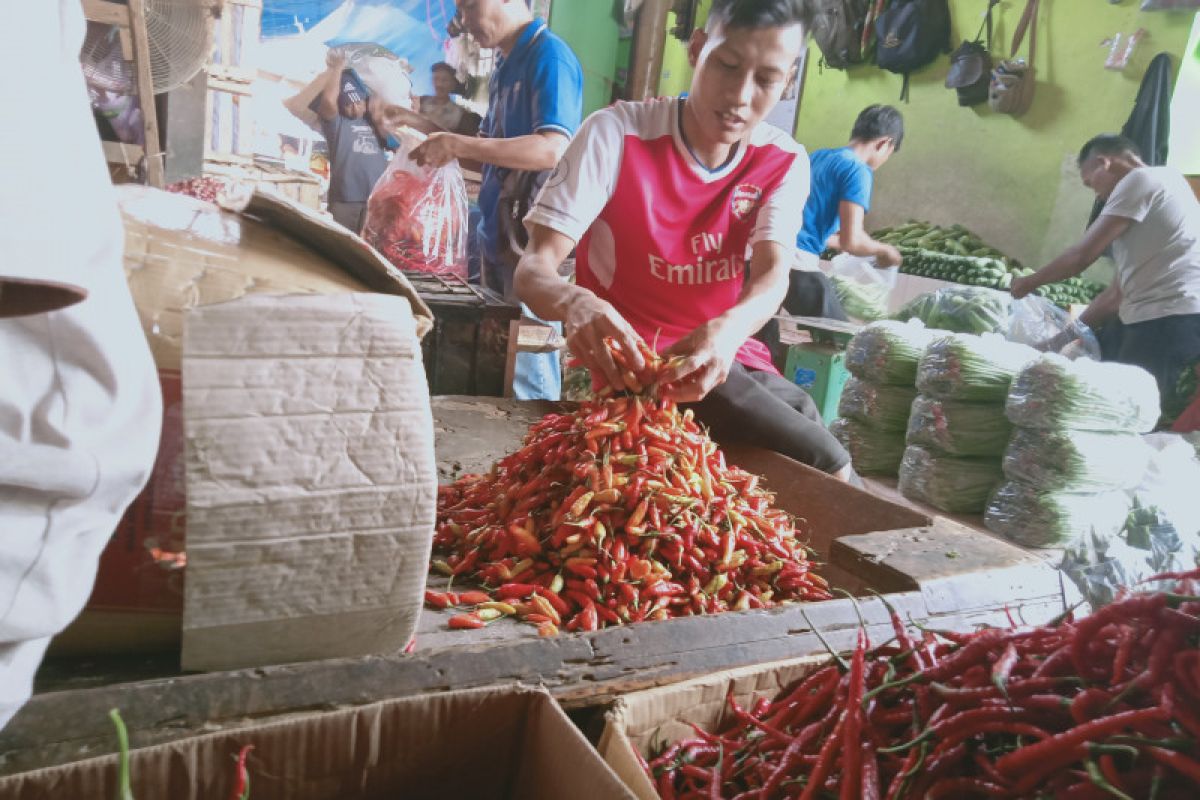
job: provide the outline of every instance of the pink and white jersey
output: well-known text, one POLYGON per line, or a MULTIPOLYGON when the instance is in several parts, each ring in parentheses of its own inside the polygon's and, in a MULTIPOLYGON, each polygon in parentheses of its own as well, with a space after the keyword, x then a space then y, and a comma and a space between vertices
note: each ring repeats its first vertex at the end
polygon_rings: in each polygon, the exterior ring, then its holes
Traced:
MULTIPOLYGON (((790 252, 794 247, 809 189, 809 161, 804 149, 781 130, 761 123, 725 165, 709 172, 692 157, 679 133, 681 99, 668 98, 636 103, 622 102, 592 114, 583 124, 525 219, 563 233, 577 242, 576 282, 612 304, 647 342, 656 341, 660 351, 735 304, 742 289, 750 248, 759 241, 776 241, 790 252)), ((751 338, 738 351, 737 360, 751 368, 775 372, 766 346, 751 338)))

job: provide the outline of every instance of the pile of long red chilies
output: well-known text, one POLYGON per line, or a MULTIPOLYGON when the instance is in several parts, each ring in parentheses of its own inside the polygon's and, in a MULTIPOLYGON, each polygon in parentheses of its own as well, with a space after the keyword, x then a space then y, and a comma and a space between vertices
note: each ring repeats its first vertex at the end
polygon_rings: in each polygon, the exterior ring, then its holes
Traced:
POLYGON ((521 449, 497 462, 487 475, 469 475, 439 489, 435 551, 446 556, 433 562, 439 572, 483 585, 485 592, 426 592, 427 602, 433 606, 474 605, 475 609, 450 619, 452 627, 479 627, 503 615, 514 615, 537 626, 543 635, 687 615, 766 607, 786 601, 829 599, 827 582, 811 571, 807 548, 797 538, 796 519, 771 505, 772 495, 759 486, 757 477, 726 463, 723 455, 686 410, 681 412, 670 398, 658 396, 658 384, 666 363, 646 346, 642 353, 646 365, 636 375, 620 352, 609 348, 623 369, 626 395, 610 392, 572 412, 548 415, 530 427, 521 449))
POLYGON ((931 633, 912 636, 893 611, 894 641, 871 651, 863 631, 848 664, 839 658, 772 700, 764 698, 747 711, 730 698, 732 722, 717 734, 696 727, 697 738, 675 743, 645 765, 662 798, 926 798, 1052 798, 1056 800, 1200 798, 1200 598, 1193 597, 1200 571, 1158 577, 1179 582, 1173 593, 1132 594, 1080 620, 1033 628, 987 629, 971 634, 931 633))

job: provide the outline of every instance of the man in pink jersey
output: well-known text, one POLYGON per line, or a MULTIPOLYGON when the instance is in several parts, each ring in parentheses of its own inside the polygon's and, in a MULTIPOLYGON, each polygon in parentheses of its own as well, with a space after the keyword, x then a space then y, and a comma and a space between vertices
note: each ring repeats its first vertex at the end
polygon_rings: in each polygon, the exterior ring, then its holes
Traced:
POLYGON ((845 479, 851 476, 849 455, 824 426, 809 395, 776 372, 765 345, 749 337, 779 308, 786 292, 793 249, 809 187, 809 161, 802 147, 781 131, 761 122, 780 98, 803 44, 810 12, 804 0, 714 0, 705 29, 694 33, 687 49, 694 73, 688 97, 619 104, 592 115, 581 127, 526 219, 531 241, 515 272, 518 296, 542 319, 563 320, 570 350, 595 373, 620 386, 620 373, 601 342, 612 336, 628 359, 640 368, 637 340, 655 343, 662 353, 684 356, 671 378, 675 398, 694 403, 698 415, 719 439, 738 440, 775 450, 845 479), (556 269, 576 246, 576 284, 563 282, 556 269))

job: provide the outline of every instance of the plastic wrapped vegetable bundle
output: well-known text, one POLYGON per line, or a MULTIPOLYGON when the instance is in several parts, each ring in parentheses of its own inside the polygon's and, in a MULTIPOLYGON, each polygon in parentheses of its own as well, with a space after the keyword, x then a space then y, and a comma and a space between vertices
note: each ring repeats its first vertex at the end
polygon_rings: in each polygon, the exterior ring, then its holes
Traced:
POLYGON ((984 287, 964 286, 949 286, 915 298, 897 312, 895 318, 900 320, 919 319, 929 327, 944 329, 952 332, 982 334, 992 332, 1007 333, 1010 317, 1011 297, 1006 293, 984 287))
POLYGON ((980 402, 1003 402, 1015 377, 1024 365, 1038 357, 1037 351, 1028 346, 1009 342, 996 335, 980 336, 957 334, 937 339, 927 348, 919 363, 916 384, 921 393, 938 398, 980 402))
POLYGON ((918 363, 926 347, 942 332, 929 329, 919 322, 880 321, 866 325, 851 339, 846 348, 845 361, 847 370, 856 377, 878 384, 914 385, 918 363))
POLYGON ((925 502, 947 513, 978 513, 984 509, 993 490, 1004 478, 997 460, 938 455, 926 447, 911 445, 905 449, 899 472, 899 488, 901 493, 910 499, 925 502))
POLYGON ((1152 375, 1139 367, 1111 362, 1073 361, 1056 354, 1044 354, 1023 368, 1013 382, 1006 406, 1006 414, 1015 425, 1032 428, 1146 432, 1153 428, 1160 415, 1159 393, 1152 375))
POLYGON ((927 446, 950 455, 986 457, 995 457, 1004 453, 1012 432, 1012 426, 1004 415, 1003 407, 997 404, 951 401, 920 395, 913 402, 907 428, 907 443, 927 446))
POLYGON ((1114 538, 1124 525, 1131 503, 1129 495, 1122 491, 1094 493, 1076 493, 1048 489, 1021 481, 1007 481, 997 489, 987 505, 983 520, 988 529, 1022 545, 1037 547, 1054 547, 1066 545, 1087 535, 1104 540, 1114 538))
POLYGON ((839 414, 843 417, 853 419, 881 431, 904 432, 907 426, 911 406, 917 395, 915 388, 908 386, 877 384, 851 377, 845 384, 839 403, 839 414))
POLYGON ((1133 487, 1141 481, 1153 452, 1138 434, 1125 432, 1059 431, 1017 428, 1006 451, 1003 466, 1006 477, 1049 489, 1065 489, 1077 492, 1095 492, 1133 487))
POLYGON ((853 467, 859 474, 893 476, 897 475, 905 447, 904 437, 897 432, 882 431, 852 419, 838 418, 830 426, 830 431, 846 448, 850 454, 853 467))

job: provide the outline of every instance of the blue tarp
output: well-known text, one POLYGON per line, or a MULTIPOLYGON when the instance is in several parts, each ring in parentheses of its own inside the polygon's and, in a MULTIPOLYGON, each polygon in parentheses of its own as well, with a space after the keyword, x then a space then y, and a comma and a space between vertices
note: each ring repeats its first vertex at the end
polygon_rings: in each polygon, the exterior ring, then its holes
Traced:
POLYGON ((455 13, 455 3, 451 0, 328 0, 264 0, 262 37, 266 39, 305 34, 319 25, 314 34, 322 36, 321 42, 329 46, 349 43, 372 42, 386 47, 413 65, 413 83, 416 94, 432 94, 430 67, 443 59, 447 25, 455 13), (344 5, 349 6, 338 17, 342 22, 335 27, 321 24, 344 5))

